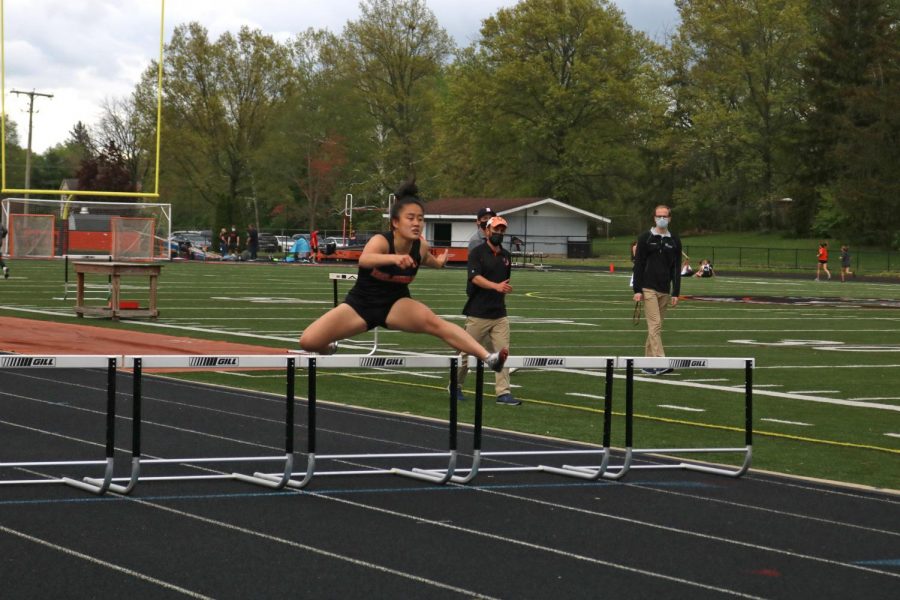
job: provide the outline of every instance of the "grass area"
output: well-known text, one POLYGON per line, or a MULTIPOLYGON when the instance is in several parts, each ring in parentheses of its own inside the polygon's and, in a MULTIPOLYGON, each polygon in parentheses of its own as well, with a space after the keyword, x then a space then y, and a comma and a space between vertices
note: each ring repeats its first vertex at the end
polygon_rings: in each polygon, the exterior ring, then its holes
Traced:
MULTIPOLYGON (((763 278, 720 277, 684 281, 684 293, 690 297, 668 315, 663 336, 669 356, 755 357, 754 462, 756 468, 900 490, 900 312, 897 285, 857 281, 845 283, 763 278), (818 298, 813 303, 751 304, 740 299, 760 297, 818 298), (880 301, 888 307, 866 308, 861 301, 880 301)), ((273 264, 222 264, 178 263, 165 265, 160 280, 160 321, 115 323, 101 319, 77 321, 100 326, 256 344, 276 348, 295 347, 299 332, 333 304, 329 271, 355 271, 351 265, 314 267, 273 264)), ((509 297, 514 355, 643 355, 645 324, 632 325, 632 303, 626 273, 522 270, 513 272, 514 293, 509 297)), ((682 370, 664 377, 640 377, 635 386, 635 442, 638 447, 741 446, 743 417, 742 372, 682 370)), ((564 372, 520 371, 513 375, 514 394, 525 401, 519 408, 485 405, 485 425, 589 442, 601 440, 603 379, 600 372, 572 370, 564 372)), ((446 373, 347 370, 322 372, 318 390, 320 399, 446 419, 447 412, 446 373)), ((13 278, 0 282, 0 315, 74 322, 72 297, 62 301, 63 264, 50 261, 11 261, 13 278)), ((461 324, 466 272, 461 268, 442 271, 423 270, 412 287, 414 295, 446 318, 461 324)), ((283 392, 283 374, 206 372, 178 376, 274 393, 283 392)), ((381 352, 451 353, 440 341, 427 336, 380 331, 381 352)), ((624 373, 617 373, 614 388, 614 444, 623 444, 624 373)), ((472 402, 461 405, 461 422, 472 422, 472 402)), ((125 285, 125 298, 140 298, 147 290, 125 285)), ((736 455, 717 455, 707 459, 734 464, 736 455)), ((306 395, 303 372, 297 382, 298 397, 306 395)), ((471 397, 474 378, 468 379, 465 390, 471 397)))

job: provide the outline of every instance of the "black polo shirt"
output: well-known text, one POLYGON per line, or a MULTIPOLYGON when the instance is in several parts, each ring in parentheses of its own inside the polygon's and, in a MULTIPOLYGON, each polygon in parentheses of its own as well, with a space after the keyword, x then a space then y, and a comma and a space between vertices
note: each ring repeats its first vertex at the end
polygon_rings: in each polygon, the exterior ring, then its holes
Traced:
POLYGON ((496 255, 486 241, 469 253, 468 260, 468 276, 467 291, 468 299, 463 309, 463 314, 477 318, 492 319, 506 317, 505 294, 493 290, 480 287, 471 282, 474 277, 480 275, 491 282, 500 283, 511 278, 511 254, 504 248, 500 247, 496 255))

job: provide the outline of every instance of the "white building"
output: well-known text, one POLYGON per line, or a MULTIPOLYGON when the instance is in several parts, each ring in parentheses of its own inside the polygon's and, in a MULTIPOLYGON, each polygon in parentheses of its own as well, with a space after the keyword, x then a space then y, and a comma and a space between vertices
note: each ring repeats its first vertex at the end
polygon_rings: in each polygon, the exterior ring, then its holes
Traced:
POLYGON ((476 215, 480 208, 488 207, 508 221, 506 246, 514 250, 529 252, 577 257, 589 256, 590 249, 589 226, 590 222, 599 223, 608 231, 610 219, 566 204, 551 198, 505 198, 497 199, 475 198, 443 198, 425 204, 426 238, 436 247, 466 247, 469 239, 476 229, 476 215))

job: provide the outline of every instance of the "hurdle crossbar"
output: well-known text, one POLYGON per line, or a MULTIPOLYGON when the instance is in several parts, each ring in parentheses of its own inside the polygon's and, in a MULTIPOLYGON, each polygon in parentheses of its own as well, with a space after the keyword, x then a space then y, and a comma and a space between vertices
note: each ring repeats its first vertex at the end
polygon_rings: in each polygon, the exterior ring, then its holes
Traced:
MULTIPOLYGON (((484 366, 482 361, 469 356, 470 367, 474 361, 476 369, 476 383, 473 443, 473 460, 470 468, 456 468, 457 472, 467 474, 451 476, 451 481, 462 484, 469 483, 479 472, 507 472, 540 471, 589 480, 597 480, 603 476, 606 471, 609 459, 610 449, 613 384, 613 370, 616 363, 615 357, 590 356, 525 356, 521 357, 510 357, 504 365, 509 368, 524 369, 556 370, 561 369, 605 369, 605 377, 602 438, 600 448, 571 450, 491 451, 486 452, 482 450, 484 366), (508 467, 481 467, 481 459, 486 457, 557 456, 560 455, 601 455, 600 466, 585 467, 565 465, 560 467, 543 464, 532 466, 508 467)), ((438 476, 442 471, 434 469, 424 470, 416 469, 416 471, 438 476)), ((454 384, 451 389, 456 389, 454 384)))
POLYGON ((624 368, 626 373, 625 455, 623 464, 608 466, 608 472, 603 475, 608 479, 620 479, 631 470, 647 470, 682 469, 739 478, 749 469, 752 458, 752 405, 753 369, 756 361, 752 358, 660 357, 618 357, 617 368, 624 368), (634 381, 635 369, 743 369, 745 374, 744 447, 699 447, 677 448, 634 448, 634 381), (684 454, 686 453, 740 453, 744 454, 742 464, 739 468, 731 469, 688 462, 660 465, 633 465, 634 455, 647 454, 684 454))
MULTIPOLYGON (((297 368, 306 368, 308 373, 307 413, 307 470, 290 474, 303 479, 290 479, 285 483, 288 487, 299 489, 305 488, 315 476, 344 475, 366 475, 393 474, 443 485, 453 478, 457 457, 457 440, 458 420, 457 407, 454 394, 458 361, 457 357, 443 356, 396 356, 340 355, 321 356, 311 355, 297 355, 297 368), (451 387, 449 389, 448 452, 387 453, 323 454, 317 454, 317 442, 316 435, 317 373, 319 368, 448 368, 450 372, 451 387), (425 470, 396 468, 343 471, 316 471, 317 461, 329 460, 419 458, 446 458, 449 464, 443 473, 437 474, 425 470)), ((253 477, 273 481, 275 474, 256 472, 253 477)))
POLYGON ((292 355, 159 355, 155 356, 124 356, 124 367, 133 369, 134 378, 133 397, 133 428, 132 471, 127 485, 114 490, 126 494, 131 492, 139 481, 169 481, 207 479, 235 479, 275 489, 282 489, 289 480, 293 467, 294 455, 294 402, 295 374, 297 358, 292 355), (286 374, 284 454, 276 456, 229 456, 174 458, 143 458, 141 446, 142 392, 142 373, 144 368, 187 368, 198 369, 253 368, 284 369, 286 374), (148 477, 140 475, 142 465, 225 463, 248 461, 262 462, 271 461, 284 461, 281 476, 262 479, 255 476, 235 472, 228 475, 177 475, 148 477))
POLYGON ((0 467, 21 468, 34 468, 52 466, 78 466, 105 465, 103 477, 95 479, 87 483, 68 477, 37 479, 9 480, 0 482, 1 485, 44 483, 62 483, 100 495, 112 488, 115 446, 116 392, 116 368, 121 359, 115 356, 101 355, 5 355, 0 357, 0 369, 106 369, 106 393, 105 458, 101 460, 72 460, 17 462, 0 462, 0 467))

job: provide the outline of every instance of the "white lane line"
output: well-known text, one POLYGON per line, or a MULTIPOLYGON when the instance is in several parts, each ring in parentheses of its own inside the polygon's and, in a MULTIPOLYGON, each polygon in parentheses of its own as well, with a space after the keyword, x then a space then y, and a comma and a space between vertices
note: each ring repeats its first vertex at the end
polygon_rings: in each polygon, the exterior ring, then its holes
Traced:
POLYGON ((801 426, 813 426, 813 424, 802 422, 793 421, 776 419, 772 418, 762 418, 759 420, 775 423, 792 425, 801 426))
POLYGON ((788 393, 799 394, 831 394, 840 393, 840 390, 789 390, 788 393))
POLYGON ((193 598, 204 599, 212 599, 209 597, 195 592, 116 564, 112 563, 30 535, 4 526, 0 525, 0 531, 52 549, 62 553, 127 575, 159 586, 167 590, 179 593, 193 598))
POLYGON ((658 407, 691 412, 706 412, 705 409, 701 409, 681 406, 665 404, 659 404, 658 407))
POLYGON ((215 519, 173 508, 152 502, 125 496, 126 500, 167 512, 210 525, 290 547, 376 571, 392 575, 419 583, 465 595, 469 597, 488 597, 474 591, 447 584, 431 579, 395 569, 379 564, 355 558, 320 548, 215 519))
POLYGON ((570 396, 584 397, 594 399, 604 399, 604 397, 602 396, 584 393, 567 392, 565 395, 570 396))
POLYGON ((900 400, 900 397, 894 396, 896 397, 864 397, 850 398, 850 400, 860 401, 883 400, 900 400))
POLYGON ((504 496, 522 501, 587 515, 594 516, 647 528, 719 543, 801 559, 855 570, 859 570, 890 577, 900 578, 900 573, 871 568, 841 561, 780 548, 735 539, 683 528, 650 522, 644 519, 636 519, 620 515, 566 505, 559 503, 521 496, 508 492, 482 488, 473 488, 482 493, 504 496))
MULTIPOLYGON (((758 598, 751 595, 726 588, 709 585, 700 582, 588 556, 574 553, 550 546, 536 544, 528 541, 452 524, 441 521, 436 521, 413 514, 401 512, 330 495, 323 495, 313 492, 305 492, 310 495, 326 500, 413 521, 420 524, 428 524, 433 526, 526 548, 631 573, 642 575, 744 598, 758 598)), ((480 492, 485 492, 528 502, 532 502, 588 514, 592 516, 606 516, 605 514, 541 501, 506 493, 478 488, 471 488, 480 492)), ((682 534, 683 530, 657 526, 641 522, 642 525, 661 528, 682 534)), ((884 572, 866 567, 855 567, 880 574, 884 572)), ((638 523, 631 519, 620 518, 623 522, 638 523)), ((718 539, 713 537, 700 534, 701 537, 718 539)), ((698 535, 692 531, 688 534, 698 535)))
POLYGON ((715 382, 719 382, 728 381, 728 378, 709 378, 707 379, 686 379, 683 381, 697 383, 715 382))
POLYGON ((896 433, 885 433, 884 435, 889 437, 900 438, 900 434, 896 433))

